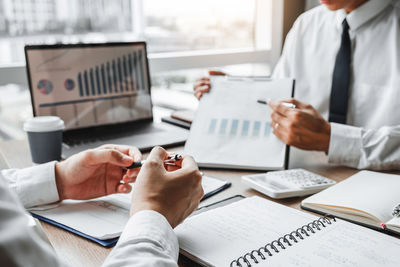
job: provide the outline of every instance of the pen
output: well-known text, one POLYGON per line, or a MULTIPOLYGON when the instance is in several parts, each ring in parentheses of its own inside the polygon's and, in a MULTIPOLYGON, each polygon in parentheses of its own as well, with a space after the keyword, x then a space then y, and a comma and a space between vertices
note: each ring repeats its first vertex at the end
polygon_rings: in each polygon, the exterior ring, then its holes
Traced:
MULTIPOLYGON (((295 105, 291 103, 282 102, 281 104, 286 107, 292 108, 296 108, 296 105, 295 105)), ((267 100, 259 99, 257 101, 258 103, 268 105, 268 104, 267 100)))
MULTIPOLYGON (((169 158, 165 160, 164 163, 166 165, 176 166, 175 162, 180 160, 183 157, 179 154, 175 154, 167 157, 169 158)), ((133 162, 130 166, 124 168, 129 169, 139 168, 141 167, 145 164, 146 160, 142 160, 142 161, 133 162)))

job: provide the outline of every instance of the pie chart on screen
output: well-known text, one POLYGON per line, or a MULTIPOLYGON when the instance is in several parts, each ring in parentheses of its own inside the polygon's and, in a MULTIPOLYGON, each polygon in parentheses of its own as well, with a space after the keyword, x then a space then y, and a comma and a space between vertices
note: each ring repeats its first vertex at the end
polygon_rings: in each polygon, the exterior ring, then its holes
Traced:
POLYGON ((49 95, 53 90, 53 86, 51 82, 49 80, 43 79, 38 82, 37 88, 41 93, 45 95, 49 95))
POLYGON ((65 90, 66 88, 68 91, 72 91, 75 87, 75 82, 71 79, 66 79, 64 83, 65 90))

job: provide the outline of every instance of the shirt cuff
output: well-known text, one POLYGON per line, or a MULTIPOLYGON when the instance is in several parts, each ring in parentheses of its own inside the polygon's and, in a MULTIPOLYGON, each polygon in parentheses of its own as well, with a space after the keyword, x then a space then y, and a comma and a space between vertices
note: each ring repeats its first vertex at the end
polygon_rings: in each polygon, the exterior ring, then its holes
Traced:
POLYGON ((178 240, 171 226, 165 217, 159 213, 155 211, 151 210, 143 210, 133 215, 129 220, 119 240, 120 244, 134 240, 150 240, 156 243, 172 258, 176 261, 178 260, 179 252, 179 247, 178 240))
POLYGON ((335 123, 331 123, 331 132, 329 149, 328 154, 328 159, 330 163, 340 164, 350 166, 357 166, 359 161, 361 157, 362 139, 362 129, 358 127, 347 125, 335 123))
POLYGON ((55 202, 59 200, 58 192, 55 180, 55 161, 47 163, 35 166, 18 170, 12 169, 3 171, 4 176, 10 175, 14 179, 12 186, 25 208, 47 204, 55 202))

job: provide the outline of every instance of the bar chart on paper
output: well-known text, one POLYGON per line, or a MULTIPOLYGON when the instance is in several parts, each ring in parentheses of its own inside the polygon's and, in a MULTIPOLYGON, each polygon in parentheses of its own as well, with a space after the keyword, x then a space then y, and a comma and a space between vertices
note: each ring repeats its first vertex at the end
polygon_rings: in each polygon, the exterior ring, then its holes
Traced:
POLYGON ((245 80, 241 81, 232 81, 226 78, 218 77, 213 77, 211 81, 213 89, 202 99, 191 127, 190 134, 185 146, 185 153, 192 155, 200 167, 216 167, 261 170, 272 170, 283 169, 285 164, 286 146, 273 133, 270 123, 270 110, 264 105, 258 105, 256 100, 266 97, 277 100, 291 97, 293 80, 273 81, 268 80, 260 81, 245 80))
POLYGON ((65 122, 68 129, 106 124, 113 122, 120 122, 143 118, 151 117, 151 108, 146 55, 143 47, 123 46, 119 47, 95 47, 66 49, 30 51, 30 61, 31 84, 34 94, 37 115, 51 115, 60 116, 65 122))
POLYGON ((270 138, 272 130, 269 121, 255 121, 251 120, 231 119, 225 119, 211 118, 208 126, 206 129, 208 135, 214 135, 225 138, 270 138))

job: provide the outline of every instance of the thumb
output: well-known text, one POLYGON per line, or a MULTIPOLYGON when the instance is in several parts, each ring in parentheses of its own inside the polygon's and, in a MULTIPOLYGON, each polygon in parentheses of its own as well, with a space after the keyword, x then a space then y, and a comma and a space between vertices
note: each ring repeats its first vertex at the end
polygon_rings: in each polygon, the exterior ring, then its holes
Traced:
POLYGON ((97 164, 108 163, 119 166, 124 167, 128 166, 132 164, 134 160, 133 158, 115 149, 96 149, 85 152, 86 156, 85 160, 89 161, 88 163, 93 165, 97 164))
POLYGON ((151 151, 147 159, 149 161, 155 161, 159 162, 163 164, 163 162, 168 156, 168 152, 167 154, 166 150, 159 146, 155 146, 151 151))
POLYGON ((293 98, 286 101, 282 101, 287 103, 291 103, 295 105, 296 105, 297 108, 302 109, 306 109, 310 107, 309 105, 302 102, 293 98))

